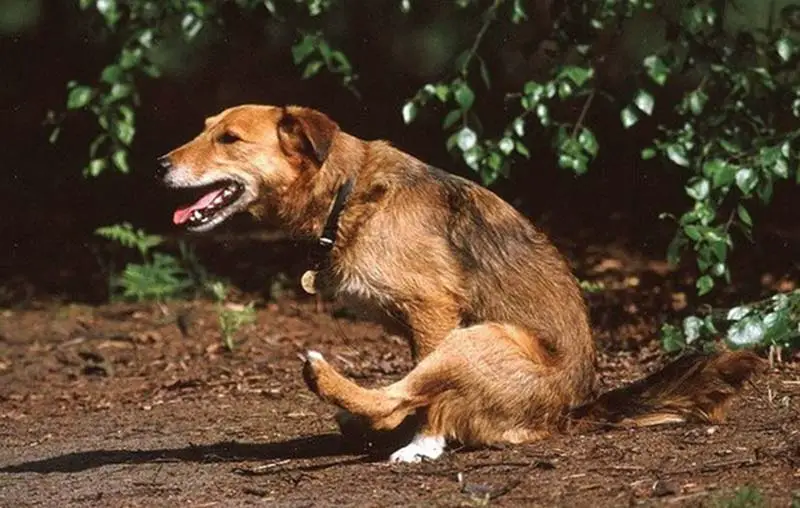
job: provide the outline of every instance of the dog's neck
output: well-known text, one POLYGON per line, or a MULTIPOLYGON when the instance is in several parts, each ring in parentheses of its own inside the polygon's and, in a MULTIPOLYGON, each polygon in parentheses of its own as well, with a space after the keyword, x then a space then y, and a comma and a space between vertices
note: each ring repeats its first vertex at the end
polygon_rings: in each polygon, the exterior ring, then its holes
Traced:
POLYGON ((330 155, 321 168, 310 179, 301 177, 286 189, 285 193, 277 200, 279 204, 276 213, 281 227, 293 235, 318 239, 333 236, 334 242, 338 229, 338 225, 342 215, 346 213, 347 204, 353 199, 353 186, 365 156, 365 152, 363 142, 347 134, 339 132, 334 139, 330 155), (335 230, 325 226, 333 215, 335 219, 335 230), (345 197, 337 207, 337 196, 345 197), (346 195, 340 195, 344 188, 346 195))
POLYGON ((341 185, 337 191, 328 216, 325 222, 324 227, 318 241, 320 247, 326 250, 332 249, 335 243, 338 230, 340 217, 355 183, 354 177, 350 177, 341 185))

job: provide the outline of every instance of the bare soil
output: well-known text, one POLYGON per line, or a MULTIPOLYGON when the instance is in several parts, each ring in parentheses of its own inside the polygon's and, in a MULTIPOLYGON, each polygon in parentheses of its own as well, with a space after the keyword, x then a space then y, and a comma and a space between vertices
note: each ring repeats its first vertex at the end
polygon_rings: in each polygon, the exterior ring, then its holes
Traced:
MULTIPOLYGON (((334 409, 315 399, 302 384, 298 354, 311 347, 321 351, 345 372, 367 385, 381 385, 400 378, 411 366, 407 345, 378 327, 324 303, 286 291, 278 301, 247 292, 239 300, 257 299, 257 321, 239 331, 233 353, 223 347, 214 303, 205 301, 140 304, 87 305, 35 299, 0 311, 0 505, 7 506, 315 506, 625 506, 629 505, 724 506, 747 485, 757 489, 765 506, 792 506, 800 494, 800 361, 786 357, 744 390, 725 425, 687 425, 553 437, 541 442, 502 449, 455 450, 437 462, 396 466, 385 463, 386 446, 363 448, 342 439, 332 418, 334 409)), ((659 367, 666 359, 656 340, 658 326, 666 318, 674 319, 686 308, 692 280, 660 263, 608 246, 579 254, 580 276, 604 284, 604 290, 587 294, 600 349, 600 384, 607 388, 631 381, 659 367)))

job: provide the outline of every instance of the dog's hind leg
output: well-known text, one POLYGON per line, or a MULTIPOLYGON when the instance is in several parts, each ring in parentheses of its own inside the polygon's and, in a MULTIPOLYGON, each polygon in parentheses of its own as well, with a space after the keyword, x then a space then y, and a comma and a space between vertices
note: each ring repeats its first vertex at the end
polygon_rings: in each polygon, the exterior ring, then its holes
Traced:
MULTIPOLYGON (((423 379, 441 376, 446 368, 446 362, 434 353, 426 358, 402 380, 386 387, 377 389, 369 389, 361 387, 338 372, 317 352, 309 350, 303 372, 308 387, 323 399, 344 409, 346 416, 340 418, 362 421, 369 427, 376 430, 390 430, 396 428, 410 415, 420 408, 430 405, 440 390, 421 390, 423 379)), ((423 417, 419 428, 410 443, 391 454, 390 462, 418 462, 425 459, 430 460, 438 458, 445 451, 446 439, 443 433, 437 433, 432 431, 423 417)))
MULTIPOLYGON (((446 438, 470 444, 531 441, 542 436, 565 402, 561 391, 552 386, 552 362, 535 338, 516 328, 497 324, 484 324, 453 331, 442 343, 401 380, 386 387, 373 389, 363 388, 340 374, 318 353, 310 352, 304 368, 304 376, 309 387, 322 398, 361 418, 373 429, 392 430, 413 412, 421 417, 421 432, 411 447, 435 449, 446 438)), ((435 456, 435 452, 417 454, 409 448, 408 455, 435 456)))
POLYGON ((303 371, 303 376, 309 389, 325 400, 364 420, 374 430, 392 430, 418 408, 429 404, 429 399, 422 394, 415 394, 409 389, 409 385, 419 374, 418 370, 424 362, 426 370, 433 366, 435 359, 428 357, 403 379, 386 387, 373 389, 364 388, 342 375, 316 351, 308 351, 303 371))

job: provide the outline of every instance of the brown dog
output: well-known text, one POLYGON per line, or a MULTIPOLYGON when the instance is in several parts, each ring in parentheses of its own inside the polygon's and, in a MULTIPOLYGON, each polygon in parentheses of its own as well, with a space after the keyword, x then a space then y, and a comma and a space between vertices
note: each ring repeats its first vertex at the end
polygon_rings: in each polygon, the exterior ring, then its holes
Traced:
POLYGON ((722 419, 728 402, 761 361, 749 351, 683 359, 632 385, 592 399, 595 374, 595 349, 581 292, 566 263, 546 237, 504 201, 483 187, 431 167, 382 141, 364 141, 345 133, 325 114, 305 108, 246 105, 229 109, 207 120, 205 129, 198 137, 160 159, 168 171, 165 181, 173 187, 198 187, 203 196, 193 205, 175 211, 174 222, 197 231, 209 230, 237 212, 247 210, 258 218, 270 216, 293 234, 320 238, 327 251, 315 284, 379 309, 392 323, 401 324, 411 344, 417 365, 403 380, 381 389, 364 389, 341 375, 316 352, 308 352, 304 372, 308 385, 318 395, 378 429, 393 429, 412 413, 422 422, 414 441, 392 454, 392 461, 413 461, 440 456, 447 440, 473 445, 528 442, 567 428, 598 423, 639 426, 691 420, 716 421, 722 419))

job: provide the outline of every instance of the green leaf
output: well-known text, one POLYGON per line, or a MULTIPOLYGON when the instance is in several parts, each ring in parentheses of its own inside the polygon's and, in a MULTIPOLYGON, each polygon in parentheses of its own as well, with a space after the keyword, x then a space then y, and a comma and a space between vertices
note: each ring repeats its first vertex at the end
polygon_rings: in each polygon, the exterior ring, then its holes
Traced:
POLYGON ((774 164, 772 168, 774 173, 780 178, 785 179, 789 177, 789 168, 788 161, 782 157, 778 157, 774 164))
POLYGON ((135 67, 141 62, 142 58, 143 52, 141 48, 138 47, 134 49, 123 48, 119 60, 119 66, 123 69, 127 70, 131 69, 135 67))
POLYGON ((317 38, 310 35, 305 35, 301 41, 293 46, 291 50, 294 64, 296 65, 301 63, 315 51, 317 38))
POLYGON ((780 152, 783 157, 788 159, 791 155, 791 144, 788 140, 781 144, 780 148, 780 152))
POLYGON ((760 199, 764 204, 768 204, 771 200, 773 193, 773 181, 769 179, 765 179, 760 181, 757 187, 757 193, 760 199))
POLYGON ((55 127, 54 127, 50 134, 48 138, 48 142, 51 144, 55 144, 60 134, 61 128, 57 126, 55 127))
POLYGON ((558 78, 562 79, 566 78, 573 82, 576 86, 580 87, 593 77, 594 73, 593 67, 564 66, 558 74, 558 78))
POLYGON ((442 102, 446 102, 447 99, 450 93, 450 87, 445 84, 439 84, 435 86, 435 94, 438 99, 442 102))
POLYGON ((584 150, 593 157, 597 156, 599 149, 599 145, 592 131, 584 127, 578 137, 578 142, 584 150))
POLYGON ((85 174, 93 177, 97 177, 103 170, 107 168, 107 161, 103 159, 92 159, 85 169, 85 174))
POLYGON ((487 89, 491 89, 491 81, 487 66, 483 58, 479 58, 479 69, 480 75, 484 84, 487 89))
POLYGON ((550 122, 549 111, 548 107, 544 104, 539 104, 536 108, 536 113, 542 126, 547 126, 550 122))
POLYGON ((409 101, 403 106, 402 110, 402 114, 403 120, 405 124, 409 124, 413 122, 417 115, 418 108, 415 102, 409 101))
POLYGON ((620 114, 622 123, 624 128, 627 129, 633 126, 638 122, 639 118, 635 111, 629 106, 623 109, 620 114))
POLYGON ((705 199, 708 197, 710 190, 710 184, 707 179, 703 178, 686 187, 687 194, 695 200, 700 201, 705 199))
POLYGON ((683 333, 687 344, 689 344, 700 338, 703 327, 703 321, 699 318, 695 316, 687 316, 683 322, 683 333))
POLYGON ((643 64, 646 69, 649 76, 654 82, 661 86, 664 85, 668 77, 670 70, 661 58, 655 55, 651 55, 644 59, 643 64))
POLYGON ((442 129, 447 129, 454 125, 456 122, 462 118, 463 114, 461 110, 456 109, 449 112, 445 117, 442 124, 442 129))
POLYGON ((666 352, 671 353, 677 352, 683 350, 686 344, 683 336, 680 330, 673 325, 665 323, 661 329, 661 338, 662 346, 666 352))
POLYGON ((755 188, 758 182, 757 174, 750 168, 741 168, 736 172, 735 179, 736 183, 739 188, 745 195, 749 195, 755 188))
POLYGON ((152 45, 154 34, 153 29, 145 29, 138 34, 137 39, 142 46, 149 49, 152 45))
POLYGON ((132 143, 135 133, 135 127, 131 124, 124 122, 118 122, 114 123, 116 138, 125 145, 129 145, 132 143))
POLYGON ((302 74, 302 79, 307 79, 317 74, 324 64, 324 62, 320 60, 312 60, 306 65, 302 74))
POLYGON ((123 173, 129 173, 129 167, 127 159, 128 151, 120 149, 114 152, 112 156, 112 161, 117 168, 123 173))
POLYGON ((506 137, 501 139, 498 146, 502 153, 508 155, 514 151, 514 141, 510 138, 506 137))
POLYGON ((708 100, 708 95, 703 91, 698 89, 693 91, 689 93, 688 97, 688 101, 690 109, 695 116, 699 116, 702 112, 708 100))
POLYGON ((83 108, 90 102, 93 97, 94 93, 92 88, 85 86, 74 86, 69 92, 67 100, 67 108, 71 110, 83 108))
POLYGON ((513 128, 515 133, 520 137, 524 136, 525 132, 525 122, 523 118, 517 117, 513 122, 513 128))
POLYGON ((186 38, 190 40, 195 38, 202 29, 204 22, 201 18, 198 18, 194 13, 188 13, 184 15, 181 21, 181 27, 183 31, 186 38))
POLYGON ((725 161, 718 159, 712 159, 704 163, 703 168, 703 175, 711 179, 713 187, 717 189, 732 184, 735 177, 735 168, 731 166, 725 161))
POLYGON ((702 237, 701 233, 698 227, 692 225, 688 225, 684 227, 684 231, 689 238, 695 241, 699 241, 702 237))
POLYGON ((640 111, 644 113, 649 116, 652 114, 654 107, 654 99, 652 95, 646 91, 640 89, 634 99, 634 103, 640 111))
POLYGON ((476 96, 467 83, 461 83, 456 89, 454 95, 456 101, 460 106, 462 110, 466 110, 470 109, 474 102, 476 96))
POLYGON ((101 74, 101 81, 110 84, 114 84, 119 82, 124 76, 124 72, 122 67, 118 65, 109 65, 104 68, 101 74))
POLYGON ((726 337, 728 341, 737 346, 749 346, 759 344, 764 338, 766 331, 766 327, 759 317, 755 316, 749 316, 740 320, 730 327, 727 332, 726 337))
POLYGON ((688 159, 686 150, 683 145, 677 144, 672 144, 667 147, 666 153, 668 158, 677 165, 685 167, 689 167, 690 163, 688 159))
POLYGON ((657 153, 655 149, 651 147, 647 147, 649 148, 644 148, 641 152, 641 156, 642 160, 649 160, 653 158, 657 155, 657 153))
POLYGON ((783 37, 776 42, 776 48, 777 52, 780 57, 784 62, 788 62, 792 57, 795 49, 793 41, 787 37, 783 37))
POLYGON ((116 100, 122 99, 129 96, 133 94, 134 91, 132 86, 127 84, 119 83, 115 83, 112 87, 110 93, 110 97, 116 100))
POLYGON ((702 296, 708 293, 713 289, 714 285, 714 281, 712 277, 708 275, 704 275, 698 279, 696 283, 696 286, 698 290, 698 295, 702 296))
MULTIPOLYGON (((469 167, 475 171, 480 171, 480 164, 481 156, 482 152, 477 145, 469 149, 462 152, 462 157, 465 162, 469 167)), ((485 173, 482 173, 482 176, 485 176, 485 173)))
POLYGON ((568 98, 572 95, 573 91, 573 87, 568 81, 563 81, 558 84, 558 94, 559 98, 563 100, 568 98))
POLYGON ((722 149, 731 154, 740 154, 742 151, 740 147, 729 139, 721 138, 717 141, 722 149))
POLYGON ((677 266, 680 261, 681 252, 685 247, 687 243, 686 237, 678 232, 676 233, 668 246, 667 253, 667 260, 669 264, 673 266, 677 266))
POLYGON ((748 226, 752 226, 753 223, 750 215, 746 208, 742 205, 740 203, 737 207, 737 213, 741 221, 748 226))
POLYGON ((468 127, 463 127, 458 133, 457 144, 460 149, 465 152, 469 150, 475 146, 477 142, 477 136, 475 132, 468 127))
POLYGON ((514 0, 513 6, 512 17, 512 23, 517 24, 528 19, 526 12, 522 4, 524 0, 514 0))
POLYGON ((515 144, 515 149, 519 154, 528 159, 530 158, 530 153, 528 149, 522 142, 518 141, 515 144))
POLYGON ((345 54, 340 51, 332 51, 330 54, 330 61, 333 66, 333 70, 338 73, 343 74, 348 74, 352 72, 352 66, 349 61, 345 54))

